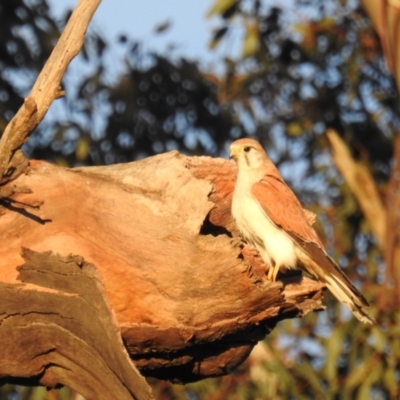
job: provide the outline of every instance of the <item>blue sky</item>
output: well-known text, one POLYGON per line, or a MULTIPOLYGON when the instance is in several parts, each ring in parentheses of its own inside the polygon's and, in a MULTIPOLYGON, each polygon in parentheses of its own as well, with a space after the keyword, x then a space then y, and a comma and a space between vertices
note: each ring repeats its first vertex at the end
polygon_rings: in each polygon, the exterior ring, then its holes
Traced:
MULTIPOLYGON (((211 67, 218 54, 208 51, 208 42, 211 36, 212 27, 216 23, 204 17, 212 4, 212 0, 193 0, 189 1, 181 0, 152 0, 148 1, 130 0, 103 0, 98 9, 91 23, 91 27, 103 33, 108 40, 115 41, 120 34, 126 34, 129 38, 143 41, 150 49, 164 52, 171 43, 178 45, 175 51, 176 55, 197 59, 201 59, 205 66, 211 67), (165 33, 158 35, 153 34, 154 26, 171 20, 172 26, 165 33)), ((77 0, 49 0, 52 13, 59 17, 67 10, 75 7, 77 0)))
MULTIPOLYGON (((234 42, 230 41, 228 46, 222 46, 215 51, 210 51, 208 47, 213 28, 220 25, 217 18, 210 19, 205 17, 215 0, 193 0, 189 2, 184 0, 151 0, 147 1, 131 0, 103 0, 92 19, 89 29, 93 29, 106 39, 109 46, 105 61, 107 68, 107 74, 105 78, 109 83, 117 76, 124 71, 124 64, 123 57, 126 53, 126 48, 117 42, 120 35, 125 35, 131 40, 136 40, 145 46, 146 50, 156 51, 171 56, 167 46, 172 44, 176 46, 173 54, 176 58, 183 57, 199 61, 203 69, 216 73, 223 70, 221 60, 225 53, 233 54, 232 49, 234 42), (167 21, 171 22, 170 28, 161 34, 154 34, 154 28, 167 21)), ((78 56, 71 63, 64 77, 64 82, 69 82, 69 89, 76 87, 81 80, 94 66, 86 63, 78 56)), ((55 17, 61 18, 69 10, 75 7, 78 0, 48 0, 51 12, 55 17)), ((46 122, 54 119, 61 121, 70 119, 62 102, 55 101, 45 118, 46 122)), ((236 51, 240 51, 240 46, 236 46, 236 51)))

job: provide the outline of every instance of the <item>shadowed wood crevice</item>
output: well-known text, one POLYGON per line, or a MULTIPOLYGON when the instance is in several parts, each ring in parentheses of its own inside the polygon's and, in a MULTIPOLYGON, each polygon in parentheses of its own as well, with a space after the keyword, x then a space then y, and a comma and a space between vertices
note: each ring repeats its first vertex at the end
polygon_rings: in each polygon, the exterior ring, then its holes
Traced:
POLYGON ((126 332, 123 328, 122 333, 124 337, 129 337, 127 348, 135 364, 144 375, 183 383, 194 381, 205 377, 225 375, 229 373, 246 359, 253 347, 269 333, 271 332, 278 322, 284 319, 298 317, 316 309, 316 301, 321 306, 319 302, 321 295, 321 285, 315 286, 315 282, 300 278, 297 282, 287 284, 287 296, 282 296, 282 286, 264 291, 265 303, 260 305, 259 312, 251 316, 245 315, 250 310, 236 311, 238 315, 235 321, 224 321, 226 325, 216 326, 206 326, 195 329, 186 328, 184 332, 185 338, 179 329, 173 329, 155 334, 154 330, 139 327, 135 330, 132 326, 126 332), (165 341, 165 345, 159 343, 160 339, 165 341))
POLYGON ((3 382, 10 382, 51 387, 67 385, 83 395, 88 399, 151 399, 150 389, 131 361, 123 345, 112 310, 108 306, 100 276, 94 266, 83 261, 81 257, 75 256, 61 257, 48 253, 36 253, 24 248, 23 255, 25 263, 18 268, 19 274, 18 279, 22 283, 8 284, 0 283, 0 338, 2 345, 0 372, 3 382))
POLYGON ((40 209, 30 211, 38 218, 49 222, 45 224, 4 207, 0 219, 0 235, 3 245, 0 249, 0 263, 3 284, 18 283, 16 267, 24 262, 19 254, 22 246, 41 253, 50 250, 60 255, 77 254, 95 266, 103 282, 108 302, 113 310, 126 347, 133 360, 143 374, 183 382, 191 381, 227 373, 244 360, 258 340, 262 339, 282 319, 302 316, 321 307, 323 285, 306 278, 286 278, 274 283, 266 280, 266 267, 254 250, 240 241, 230 215, 230 202, 236 171, 230 161, 205 157, 187 157, 176 152, 172 152, 131 163, 111 166, 65 169, 41 161, 32 161, 29 174, 20 176, 14 183, 21 187, 30 187, 33 193, 15 193, 12 199, 29 205, 44 201, 40 209), (211 230, 203 230, 208 217, 211 230), (220 231, 216 235, 213 226, 220 231))

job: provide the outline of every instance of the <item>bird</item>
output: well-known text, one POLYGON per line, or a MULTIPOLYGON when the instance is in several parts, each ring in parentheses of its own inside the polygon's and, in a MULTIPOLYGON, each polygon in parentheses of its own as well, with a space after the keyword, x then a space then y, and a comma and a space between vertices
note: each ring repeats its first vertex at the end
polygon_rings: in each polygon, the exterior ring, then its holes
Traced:
POLYGON ((356 288, 338 265, 327 253, 318 235, 312 226, 315 221, 315 214, 303 208, 300 202, 294 193, 285 182, 277 168, 270 159, 258 141, 248 138, 235 140, 230 146, 230 158, 236 162, 238 172, 232 198, 231 214, 242 238, 257 249, 262 259, 269 267, 267 275, 267 279, 275 282, 280 268, 293 269, 300 268, 318 280, 325 284, 329 291, 362 322, 372 324, 376 322, 370 314, 368 302, 356 288))

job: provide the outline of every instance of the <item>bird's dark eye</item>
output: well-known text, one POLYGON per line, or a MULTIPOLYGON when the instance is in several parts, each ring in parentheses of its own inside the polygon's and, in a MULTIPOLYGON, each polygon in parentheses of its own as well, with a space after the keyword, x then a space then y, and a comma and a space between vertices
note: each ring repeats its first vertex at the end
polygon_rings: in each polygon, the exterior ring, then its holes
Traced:
POLYGON ((247 147, 244 147, 244 152, 249 152, 251 148, 249 146, 245 146, 247 147))

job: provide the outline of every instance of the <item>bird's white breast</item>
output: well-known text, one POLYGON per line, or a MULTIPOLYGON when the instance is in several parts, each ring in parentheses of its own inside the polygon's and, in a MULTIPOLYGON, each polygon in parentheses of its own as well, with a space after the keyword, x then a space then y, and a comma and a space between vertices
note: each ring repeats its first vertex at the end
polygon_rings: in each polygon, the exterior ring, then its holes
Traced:
POLYGON ((274 225, 263 210, 259 203, 251 194, 251 185, 245 182, 242 184, 238 179, 233 196, 232 203, 232 214, 236 224, 244 239, 256 247, 265 263, 272 265, 274 263, 279 266, 284 266, 288 268, 295 268, 297 259, 295 251, 295 246, 292 239, 281 229, 274 225))

